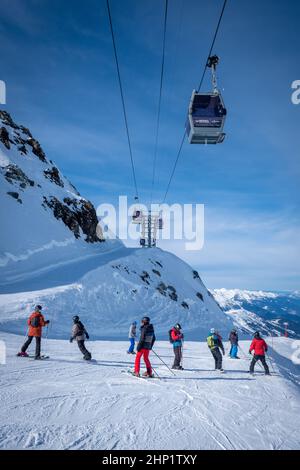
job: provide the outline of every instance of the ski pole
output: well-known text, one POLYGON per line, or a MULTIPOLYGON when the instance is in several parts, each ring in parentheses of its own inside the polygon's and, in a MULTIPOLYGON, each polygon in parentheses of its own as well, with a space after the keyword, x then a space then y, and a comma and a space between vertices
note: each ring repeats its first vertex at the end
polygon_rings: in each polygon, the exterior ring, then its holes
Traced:
POLYGON ((152 369, 159 379, 161 379, 160 375, 158 374, 155 368, 154 369, 152 365, 152 369))
POLYGON ((181 354, 180 366, 183 368, 183 353, 184 345, 184 341, 182 341, 181 354))
POLYGON ((248 357, 240 345, 239 343, 238 346, 238 347, 242 352, 245 358, 248 359, 248 357))
POLYGON ((168 369, 175 377, 176 375, 169 367, 156 352, 152 349, 153 352, 160 360, 168 369))

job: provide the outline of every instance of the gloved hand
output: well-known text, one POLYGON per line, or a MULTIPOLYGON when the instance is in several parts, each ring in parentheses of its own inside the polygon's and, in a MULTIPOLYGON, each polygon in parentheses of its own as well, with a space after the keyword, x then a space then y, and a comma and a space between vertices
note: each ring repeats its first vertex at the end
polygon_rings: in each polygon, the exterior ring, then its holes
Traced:
POLYGON ((253 352, 249 351, 249 354, 252 355, 252 353, 253 352))
POLYGON ((223 355, 224 357, 225 355, 225 350, 222 351, 223 355))
POLYGON ((89 336, 87 332, 85 333, 86 337, 87 341, 89 338, 89 336))
POLYGON ((45 324, 49 324, 50 322, 50 320, 46 320, 45 323, 45 324))
POLYGON ((73 341, 73 337, 70 337, 70 340, 69 340, 71 344, 73 341))

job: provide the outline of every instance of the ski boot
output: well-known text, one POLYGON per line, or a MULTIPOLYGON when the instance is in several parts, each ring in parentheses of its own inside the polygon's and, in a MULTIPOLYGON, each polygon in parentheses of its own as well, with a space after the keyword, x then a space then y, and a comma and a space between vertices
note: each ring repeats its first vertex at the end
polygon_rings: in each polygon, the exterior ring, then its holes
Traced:
POLYGON ((146 371, 146 372, 143 373, 143 377, 152 378, 154 378, 154 374, 151 372, 146 371))
POLYGON ((29 354, 25 352, 19 352, 18 354, 17 352, 17 357, 29 357, 29 354))

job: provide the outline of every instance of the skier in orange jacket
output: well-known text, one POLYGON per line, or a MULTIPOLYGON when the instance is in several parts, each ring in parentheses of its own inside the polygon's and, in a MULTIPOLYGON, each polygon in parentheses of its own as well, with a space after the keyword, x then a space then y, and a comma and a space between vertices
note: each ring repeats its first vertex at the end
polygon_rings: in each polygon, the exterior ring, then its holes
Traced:
POLYGON ((41 359, 41 344, 42 328, 49 324, 50 320, 45 320, 41 312, 42 308, 42 305, 37 305, 33 313, 32 313, 27 321, 29 327, 28 332, 28 337, 26 341, 23 345, 20 351, 17 356, 26 357, 30 356, 26 352, 27 349, 35 336, 36 341, 35 360, 41 359))

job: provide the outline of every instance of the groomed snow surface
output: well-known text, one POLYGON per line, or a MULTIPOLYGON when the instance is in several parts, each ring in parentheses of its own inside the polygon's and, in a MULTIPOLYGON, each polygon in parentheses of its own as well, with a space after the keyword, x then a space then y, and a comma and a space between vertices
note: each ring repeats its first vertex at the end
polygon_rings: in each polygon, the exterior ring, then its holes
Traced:
MULTIPOLYGON (((5 341, 7 349, 7 365, 1 365, 0 412, 0 449, 7 449, 242 449, 300 449, 299 417, 300 413, 299 380, 299 366, 293 366, 288 357, 288 350, 292 351, 292 341, 285 338, 274 339, 274 351, 270 354, 276 359, 271 366, 272 377, 265 377, 258 365, 254 377, 248 375, 249 359, 244 356, 239 360, 228 359, 228 343, 224 365, 226 372, 222 374, 212 370, 213 360, 205 343, 187 342, 184 348, 184 371, 176 371, 176 377, 151 353, 151 360, 161 379, 139 379, 122 372, 132 366, 134 358, 126 354, 127 342, 115 341, 91 341, 86 343, 96 361, 91 363, 83 361, 76 345, 64 340, 43 340, 43 349, 51 358, 43 361, 15 357, 24 339, 20 336, 0 332, 0 339, 5 341), (291 365, 286 369, 287 360, 291 365)), ((172 362, 172 346, 167 342, 158 342, 154 348, 169 366, 172 362)), ((249 342, 243 340, 241 344, 244 351, 248 350, 249 342)))

